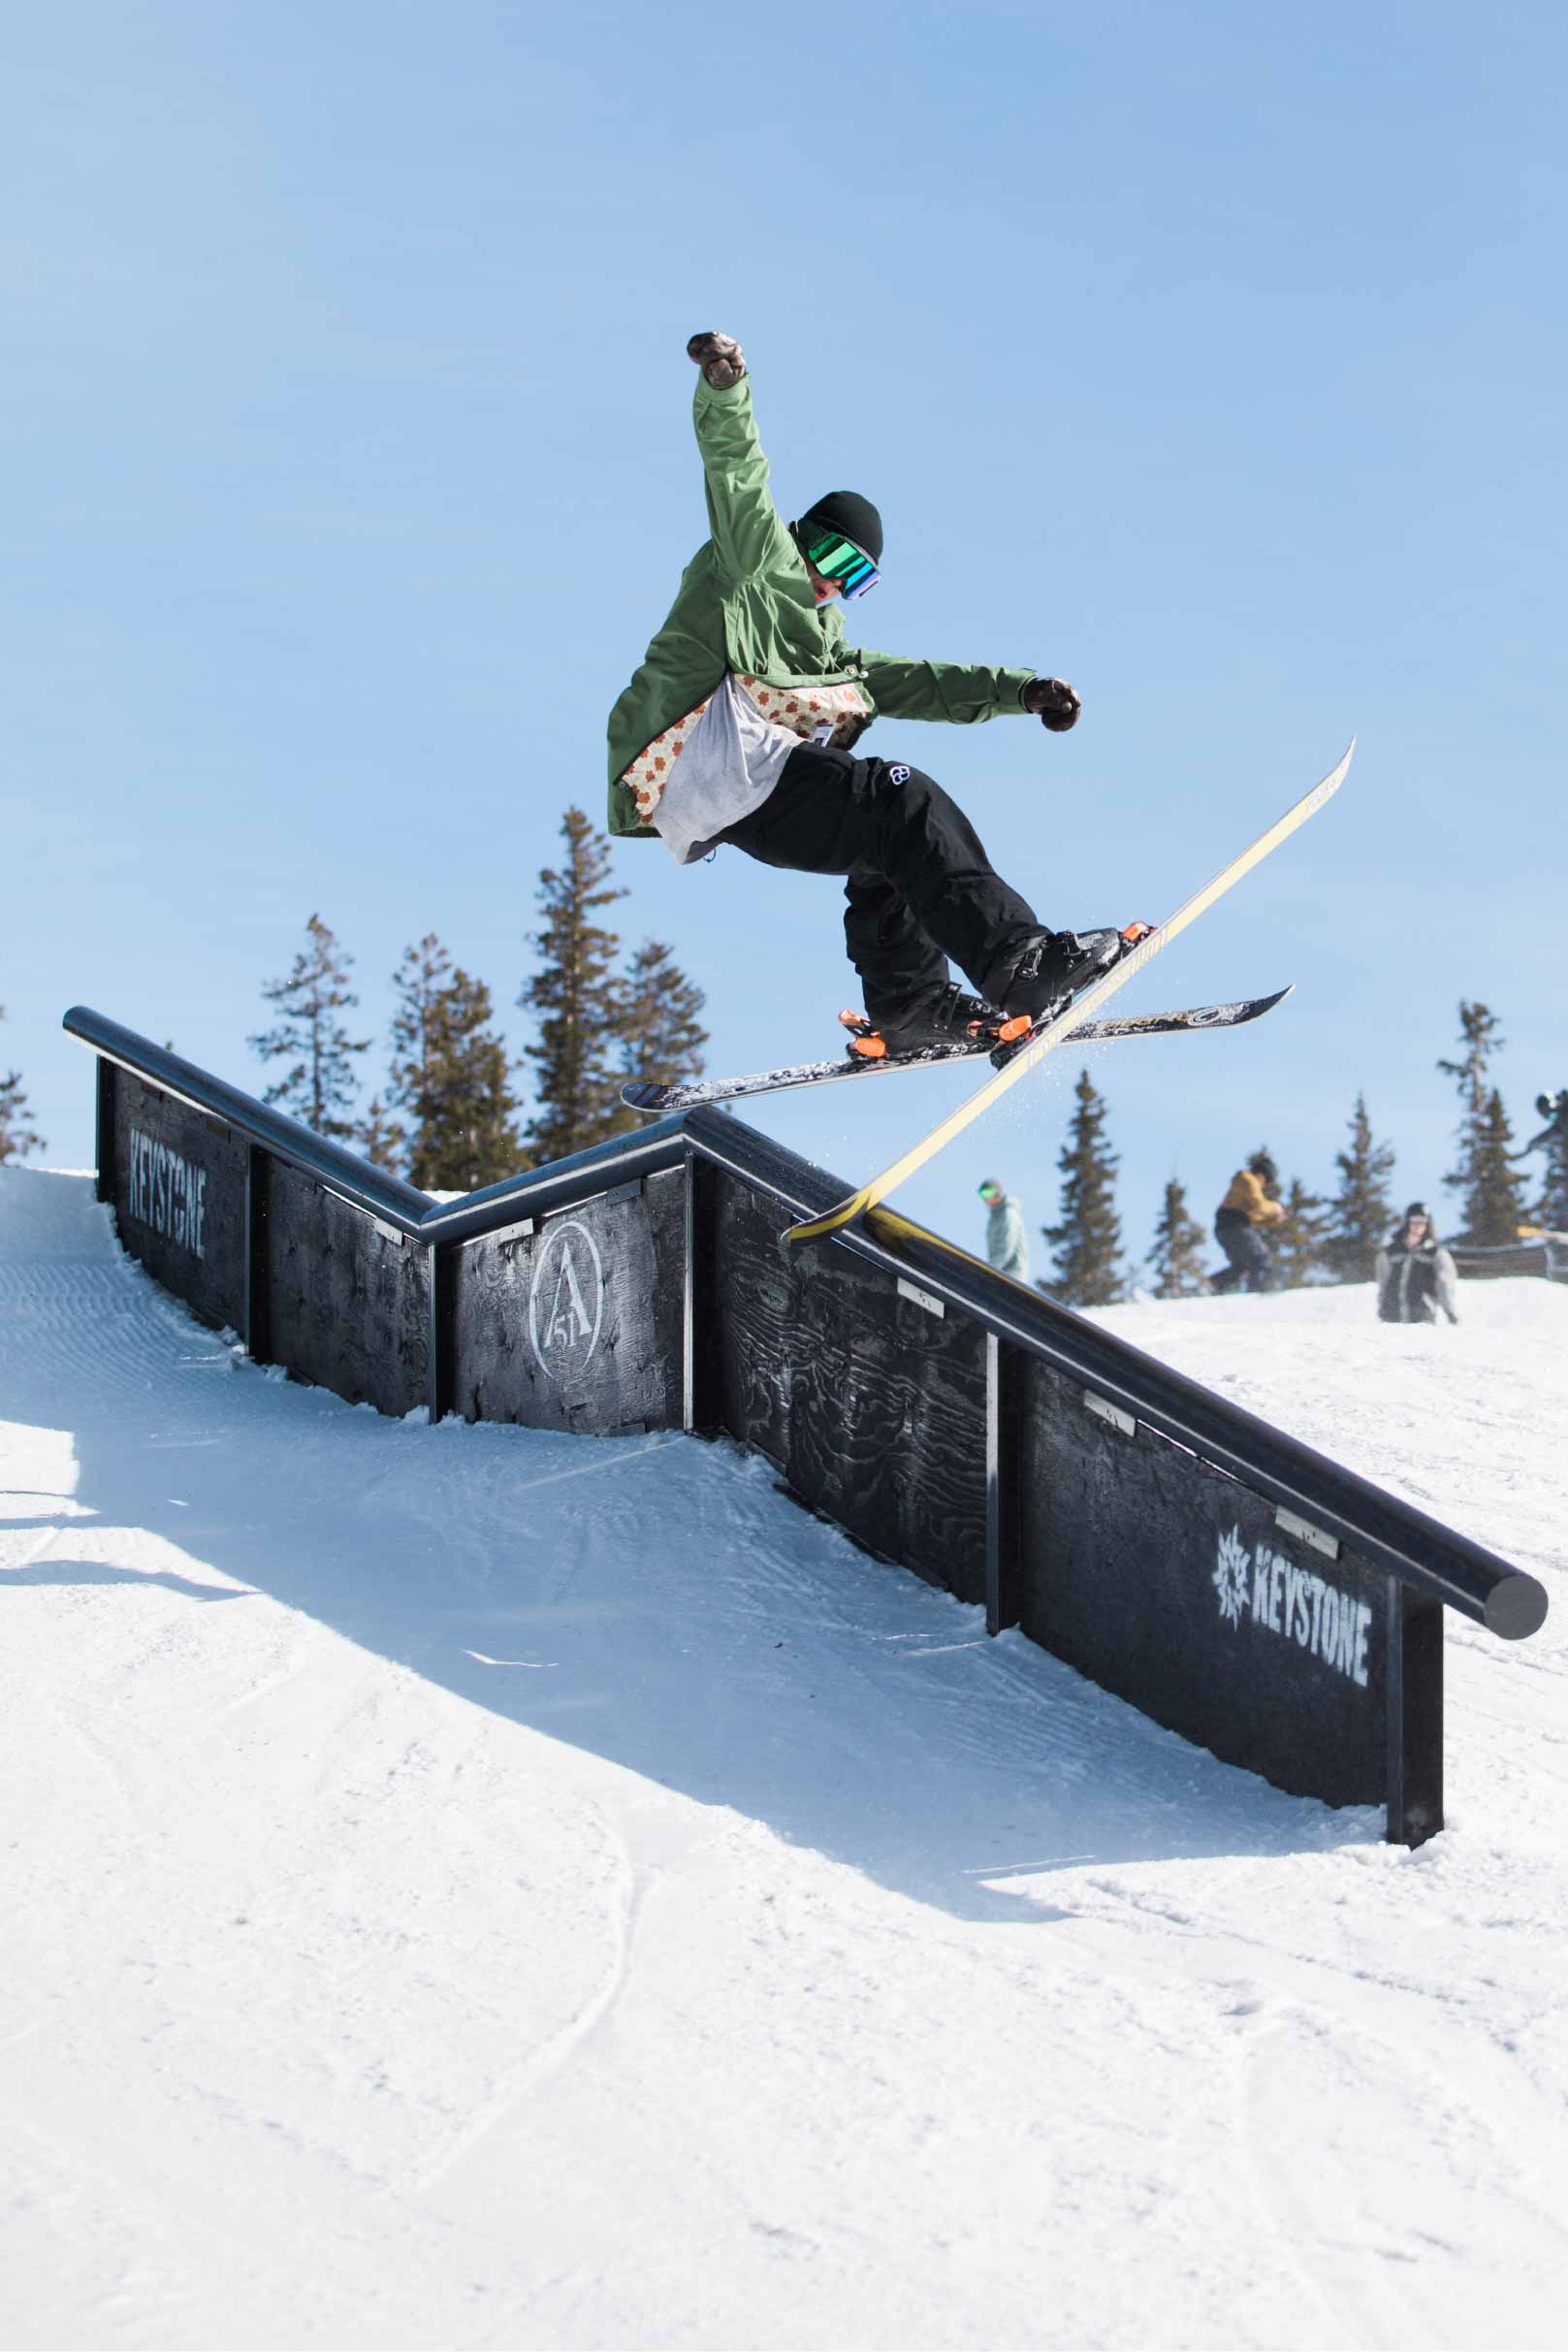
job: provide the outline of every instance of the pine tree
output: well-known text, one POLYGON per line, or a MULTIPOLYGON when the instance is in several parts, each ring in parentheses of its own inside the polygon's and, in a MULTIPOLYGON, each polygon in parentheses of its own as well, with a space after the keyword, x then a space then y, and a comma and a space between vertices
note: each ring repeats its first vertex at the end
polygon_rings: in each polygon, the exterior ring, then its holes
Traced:
POLYGON ((1375 1144, 1363 1095, 1358 1095, 1350 1123, 1349 1148, 1335 1155, 1335 1164, 1341 1172, 1340 1188, 1328 1209, 1326 1256, 1337 1281, 1349 1283, 1374 1279, 1377 1254, 1392 1227, 1394 1212, 1388 1183, 1396 1157, 1392 1147, 1375 1144))
MULTIPOLYGON (((1483 1004, 1460 1001, 1458 1008, 1463 1054, 1457 1062, 1440 1058, 1436 1065, 1440 1072, 1453 1078, 1457 1085, 1465 1119, 1480 1115, 1487 1096, 1486 1070, 1491 1054, 1502 1049, 1505 1042, 1500 1034, 1500 1018, 1483 1004)), ((1445 1179, 1458 1188, 1465 1180, 1461 1174, 1445 1179)))
MULTIPOLYGON (((633 954, 622 992, 618 1018, 621 1069, 624 1079, 640 1078, 662 1083, 688 1082, 702 1074, 708 1034, 698 1018, 705 1005, 704 993, 682 974, 667 944, 650 938, 633 954)), ((616 1124, 621 1131, 639 1123, 635 1113, 621 1110, 616 1124)))
POLYGON ((387 1092, 390 1104, 408 1112, 413 1120, 413 1148, 419 1150, 419 1133, 425 1117, 432 1057, 435 1005, 452 972, 451 956, 433 931, 406 949, 392 979, 395 1010, 391 1032, 392 1051, 387 1092))
POLYGON ((1328 1227, 1326 1199, 1309 1191, 1299 1177, 1292 1178, 1281 1199, 1286 1213, 1282 1222, 1269 1228, 1267 1238, 1274 1261, 1277 1286, 1282 1289, 1304 1287, 1322 1276, 1326 1269, 1328 1227))
POLYGON ((360 1128, 350 1113, 359 1084, 352 1058, 368 1050, 369 1040, 352 1041, 338 1015, 359 1002, 347 980, 352 959, 340 948, 332 930, 314 913, 307 922, 307 946, 297 955, 289 978, 265 985, 263 998, 280 1009, 276 1027, 249 1038, 250 1047, 265 1059, 298 1057, 282 1079, 267 1089, 264 1098, 302 1120, 322 1137, 346 1142, 356 1141, 360 1128))
POLYGON ((1200 1261, 1207 1240, 1202 1227, 1189 1213, 1184 1186, 1173 1176, 1166 1183, 1162 1210, 1156 1229, 1154 1245, 1145 1260, 1154 1277, 1154 1295, 1160 1299, 1179 1299, 1207 1294, 1209 1281, 1200 1261))
POLYGON ((1515 1242, 1523 1217, 1522 1179, 1512 1157, 1513 1133, 1498 1090, 1492 1089, 1474 1122, 1468 1158, 1467 1181, 1463 1205, 1466 1236, 1473 1246, 1500 1246, 1515 1242))
POLYGON ((1119 1264, 1121 1236, 1114 1206, 1114 1178, 1119 1159, 1104 1139, 1107 1109, 1083 1068, 1074 1089, 1077 1107, 1057 1163, 1063 1177, 1060 1222, 1042 1232, 1057 1259, 1050 1278, 1040 1286, 1072 1306, 1114 1304, 1123 1289, 1119 1264))
POLYGON ((420 1123, 410 1159, 411 1179, 424 1189, 470 1191, 500 1180, 518 1171, 524 1156, 514 1121, 517 1105, 509 1084, 509 1066, 503 1042, 492 1026, 493 1005, 489 987, 457 967, 434 1000, 430 1018, 430 1056, 420 1123))
POLYGON ((1499 1019, 1486 1005, 1461 1000, 1458 1007, 1462 1053, 1458 1060, 1438 1059, 1438 1070, 1456 1080, 1461 1104, 1461 1119, 1457 1131, 1458 1154, 1456 1166, 1442 1178, 1446 1187, 1459 1194, 1462 1230, 1471 1242, 1478 1241, 1477 1165, 1486 1148, 1483 1139, 1491 1090, 1487 1081, 1489 1058, 1504 1047, 1499 1019))
POLYGON ((404 1175, 406 1164, 406 1132, 400 1123, 392 1118, 387 1105, 379 1093, 372 1098, 356 1138, 361 1152, 373 1165, 392 1175, 404 1175))
POLYGON ((429 1165, 433 1153, 429 1132, 436 1115, 438 1040, 441 997, 452 982, 452 958, 436 933, 431 932, 406 948, 392 978, 395 1009, 391 1031, 392 1051, 386 1097, 392 1106, 407 1114, 408 1125, 397 1124, 396 1135, 410 1180, 424 1186, 430 1179, 414 1172, 429 1165))
MULTIPOLYGON (((0 1079, 0 1165, 15 1160, 19 1161, 46 1147, 46 1139, 26 1123, 31 1114, 20 1072, 14 1070, 0 1079)), ((0 1021, 5 1018, 4 1008, 0 1006, 0 1021)))
POLYGON ((404 1147, 410 1179, 424 1189, 472 1190, 515 1173, 524 1158, 513 1119, 517 1109, 503 1042, 491 1025, 494 1007, 488 986, 455 966, 439 936, 431 932, 405 950, 393 980, 397 1007, 392 1027, 393 1056, 388 1086, 389 1100, 409 1115, 410 1129, 394 1131, 404 1147))
POLYGON ((539 1015, 539 1042, 524 1049, 535 1068, 536 1109, 526 1132, 526 1141, 539 1160, 551 1160, 585 1148, 621 1131, 621 1109, 615 1054, 623 993, 614 969, 620 941, 593 920, 594 915, 626 892, 608 885, 610 844, 576 807, 567 810, 561 827, 567 853, 560 868, 542 870, 538 895, 546 919, 534 938, 541 961, 517 1001, 539 1015))

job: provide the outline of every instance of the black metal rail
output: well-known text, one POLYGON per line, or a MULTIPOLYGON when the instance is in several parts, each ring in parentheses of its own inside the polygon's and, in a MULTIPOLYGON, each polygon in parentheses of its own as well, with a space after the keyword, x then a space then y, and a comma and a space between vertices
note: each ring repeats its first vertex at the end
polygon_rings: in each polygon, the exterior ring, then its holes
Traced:
MULTIPOLYGON (((1373 1557, 1402 1581, 1467 1615, 1506 1640, 1527 1637, 1545 1619, 1548 1597, 1538 1582, 1476 1542, 1089 1321, 901 1218, 879 1225, 874 1211, 869 1232, 850 1230, 845 1244, 893 1270, 917 1273, 923 1286, 1011 1344, 1039 1357, 1155 1431, 1373 1557)), ((772 1191, 792 1209, 812 1217, 843 1198, 848 1188, 733 1119, 703 1108, 686 1114, 687 1133, 702 1154, 772 1191)))
MULTIPOLYGON (((1368 1557, 1422 1597, 1454 1607, 1506 1640, 1535 1632, 1547 1614, 1547 1595, 1538 1581, 1481 1545, 1099 1327, 903 1219, 875 1212, 866 1226, 849 1229, 831 1244, 896 1274, 917 1274, 922 1288, 967 1316, 1000 1342, 1040 1359, 1133 1419, 1368 1557)), ((443 1205, 121 1024, 81 1006, 64 1015, 64 1028, 97 1052, 302 1171, 347 1203, 432 1250, 478 1238, 696 1157, 774 1196, 793 1214, 819 1214, 849 1188, 736 1119, 705 1107, 443 1205)))
POLYGON ((216 1118, 363 1211, 388 1223, 410 1239, 433 1244, 460 1241, 592 1192, 598 1183, 622 1182, 630 1175, 682 1164, 686 1154, 682 1120, 673 1117, 450 1203, 440 1203, 294 1119, 90 1008, 77 1005, 65 1013, 62 1027, 101 1055, 207 1115, 216 1118))

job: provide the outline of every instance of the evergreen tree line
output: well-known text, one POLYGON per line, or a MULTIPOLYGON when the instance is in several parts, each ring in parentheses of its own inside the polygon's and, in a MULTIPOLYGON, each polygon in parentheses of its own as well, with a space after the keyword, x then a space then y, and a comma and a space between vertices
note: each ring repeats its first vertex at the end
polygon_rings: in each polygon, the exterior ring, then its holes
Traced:
POLYGON ((309 917, 305 943, 287 976, 263 987, 273 1022, 248 1041, 262 1058, 287 1064, 264 1096, 321 1135, 356 1146, 377 1165, 427 1190, 470 1190, 606 1140, 639 1123, 620 1101, 620 1086, 633 1075, 674 1081, 698 1076, 704 1063, 703 995, 680 971, 667 945, 651 938, 622 962, 622 942, 603 920, 604 911, 626 892, 609 884, 610 843, 573 807, 562 820, 563 854, 539 879, 540 928, 531 936, 539 959, 516 1001, 534 1015, 536 1033, 518 1063, 509 1058, 487 984, 457 964, 434 932, 406 949, 393 977, 395 1004, 385 1079, 362 1111, 361 1062, 372 1040, 353 1037, 348 1017, 359 1002, 350 978, 353 960, 319 915, 309 917), (531 1115, 527 1118, 514 1080, 526 1074, 531 1081, 531 1115))
MULTIPOLYGON (((20 1072, 14 1070, 0 1078, 0 1166, 12 1160, 19 1161, 46 1147, 46 1139, 29 1125, 31 1112, 24 1090, 20 1072)), ((5 1019, 5 1008, 0 1005, 0 1022, 5 1019)))
MULTIPOLYGON (((1460 1001, 1458 1058, 1439 1060, 1436 1068, 1456 1083, 1461 1108, 1455 1165, 1442 1180, 1456 1196, 1455 1229, 1449 1238, 1483 1246, 1512 1243, 1523 1224, 1568 1231, 1568 1119, 1520 1151, 1488 1065, 1504 1045, 1499 1017, 1483 1004, 1460 1001), (1521 1161, 1537 1149, 1546 1153, 1541 1193, 1531 1200, 1521 1161)), ((1357 1095, 1344 1148, 1334 1155, 1339 1181, 1333 1194, 1315 1193, 1296 1176, 1283 1183, 1267 1144, 1260 1145, 1245 1162, 1286 1212, 1266 1233, 1280 1287, 1372 1280, 1377 1253, 1395 1222, 1392 1146, 1376 1139, 1363 1094, 1357 1095)), ((1123 1237, 1113 1196, 1119 1158, 1106 1140, 1107 1107, 1083 1069, 1075 1084, 1075 1110, 1058 1162, 1062 1182, 1059 1221, 1041 1229, 1053 1261, 1040 1288, 1072 1305, 1105 1305, 1123 1298, 1137 1276, 1123 1264, 1123 1237)), ((1143 1262, 1154 1296, 1166 1299, 1200 1295, 1208 1286, 1203 1262, 1210 1235, 1190 1211, 1185 1185, 1173 1176, 1168 1180, 1151 1246, 1143 1262)))

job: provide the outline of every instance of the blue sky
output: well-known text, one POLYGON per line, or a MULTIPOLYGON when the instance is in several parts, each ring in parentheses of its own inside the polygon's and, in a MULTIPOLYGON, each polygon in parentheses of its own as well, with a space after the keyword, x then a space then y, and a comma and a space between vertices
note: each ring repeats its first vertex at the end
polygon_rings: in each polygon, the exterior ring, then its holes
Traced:
MULTIPOLYGON (((0 27, 0 412, 9 461, 0 572, 2 1063, 20 1065, 56 1165, 90 1158, 90 1067, 58 1016, 84 1000, 259 1090, 244 1041, 316 909, 356 955, 364 1023, 383 1036, 398 954, 428 928, 492 985, 519 1049, 536 883, 569 801, 603 817, 603 720, 705 530, 684 339, 708 325, 742 337, 782 504, 853 485, 884 510, 884 583, 856 612, 857 634, 886 650, 1023 662, 1072 678, 1086 711, 1066 739, 1020 719, 972 730, 880 725, 867 746, 931 768, 970 810, 995 859, 1052 924, 1161 917, 1360 735, 1352 780, 1330 810, 1128 991, 1127 1009, 1299 983, 1267 1026, 1237 1036, 1100 1049, 1129 1246, 1141 1253, 1171 1172, 1206 1216, 1238 1158, 1266 1137, 1287 1169, 1326 1185, 1357 1090, 1398 1153, 1398 1196, 1438 1192, 1454 1101, 1436 1071, 1462 992, 1498 1009, 1510 1042, 1499 1071, 1522 1141, 1535 1091, 1568 1081, 1564 971, 1563 103, 1568 39, 1559 8, 1199 6, 843 6, 825 16, 675 7, 61 3, 0 27)), ((831 1050, 848 993, 836 885, 720 858, 682 873, 656 842, 617 848, 625 937, 663 936, 708 993, 716 1071, 831 1050)), ((1067 1053, 902 1196, 911 1213, 974 1240, 982 1173, 1021 1193, 1032 1229, 1055 1212, 1055 1160, 1080 1057, 1067 1053)), ((756 1121, 853 1181, 895 1154, 953 1098, 950 1077, 782 1099, 756 1121)))

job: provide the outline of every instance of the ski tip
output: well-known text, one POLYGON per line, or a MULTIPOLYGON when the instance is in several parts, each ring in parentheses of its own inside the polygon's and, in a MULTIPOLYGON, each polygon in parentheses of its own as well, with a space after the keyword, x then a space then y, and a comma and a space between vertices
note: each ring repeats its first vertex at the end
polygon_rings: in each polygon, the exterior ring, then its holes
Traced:
POLYGON ((632 1081, 622 1086, 621 1099, 627 1108, 646 1112, 659 1110, 669 1089, 661 1085, 644 1081, 632 1081))

